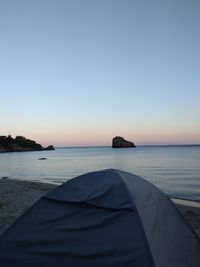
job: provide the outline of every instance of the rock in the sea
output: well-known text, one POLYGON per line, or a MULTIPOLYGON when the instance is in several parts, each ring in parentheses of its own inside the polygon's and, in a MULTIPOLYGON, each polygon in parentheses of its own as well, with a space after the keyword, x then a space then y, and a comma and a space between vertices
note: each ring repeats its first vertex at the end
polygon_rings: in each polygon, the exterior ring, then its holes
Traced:
POLYGON ((50 145, 43 150, 55 150, 54 146, 52 145, 50 145))
POLYGON ((123 137, 117 136, 113 138, 112 141, 112 148, 123 148, 132 147, 136 147, 134 143, 130 141, 125 140, 123 137))

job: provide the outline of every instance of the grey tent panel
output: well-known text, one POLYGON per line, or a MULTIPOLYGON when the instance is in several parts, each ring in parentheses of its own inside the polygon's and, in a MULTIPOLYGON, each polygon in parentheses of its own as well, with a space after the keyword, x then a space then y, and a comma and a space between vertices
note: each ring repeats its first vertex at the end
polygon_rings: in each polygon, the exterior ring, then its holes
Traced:
POLYGON ((116 170, 104 170, 83 175, 68 181, 43 197, 26 213, 13 224, 0 238, 0 267, 7 267, 26 266, 31 267, 36 266, 51 267, 55 266, 62 267, 127 267, 200 267, 200 244, 196 235, 190 229, 168 197, 152 184, 137 176, 116 170))
POLYGON ((169 198, 160 190, 149 182, 135 175, 124 172, 118 171, 119 174, 125 182, 133 198, 136 205, 142 221, 149 244, 150 245, 154 260, 156 266, 169 267, 196 267, 200 266, 200 243, 197 237, 184 220, 182 216, 169 198))

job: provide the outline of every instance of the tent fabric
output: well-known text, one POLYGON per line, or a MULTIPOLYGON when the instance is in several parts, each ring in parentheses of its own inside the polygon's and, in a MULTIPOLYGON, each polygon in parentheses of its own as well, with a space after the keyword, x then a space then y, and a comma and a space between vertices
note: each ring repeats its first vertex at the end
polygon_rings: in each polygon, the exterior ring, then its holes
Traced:
POLYGON ((117 171, 125 182, 133 198, 144 227, 154 260, 156 266, 169 267, 195 267, 200 266, 200 243, 198 238, 185 221, 184 219, 170 199, 159 189, 149 182, 140 177, 121 171, 117 171))
POLYGON ((68 181, 40 199, 0 237, 0 267, 32 266, 54 267, 52 266, 67 267, 127 267, 200 267, 200 243, 194 232, 190 229, 168 197, 152 184, 137 176, 117 170, 109 169, 85 174, 68 181))
POLYGON ((125 185, 123 181, 117 173, 112 171, 102 171, 99 178, 98 172, 94 172, 82 175, 69 181, 58 187, 46 196, 49 199, 53 199, 66 202, 75 203, 83 203, 93 205, 98 207, 114 209, 134 209, 134 203, 130 194, 125 185))

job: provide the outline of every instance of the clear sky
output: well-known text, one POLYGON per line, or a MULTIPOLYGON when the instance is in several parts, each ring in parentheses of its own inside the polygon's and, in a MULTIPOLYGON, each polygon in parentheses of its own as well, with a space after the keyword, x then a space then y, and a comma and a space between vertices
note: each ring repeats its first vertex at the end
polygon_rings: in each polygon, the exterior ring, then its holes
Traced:
POLYGON ((139 144, 169 144, 200 143, 200 0, 62 0, 0 0, 0 135, 21 135, 36 140, 44 145, 51 144, 64 146, 95 145, 110 145, 113 136, 120 135, 139 144))

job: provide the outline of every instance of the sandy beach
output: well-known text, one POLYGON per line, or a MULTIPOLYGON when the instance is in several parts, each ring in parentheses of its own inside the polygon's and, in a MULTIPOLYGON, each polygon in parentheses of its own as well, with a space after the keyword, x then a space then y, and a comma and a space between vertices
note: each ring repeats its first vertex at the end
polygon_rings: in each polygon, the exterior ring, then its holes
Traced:
MULTIPOLYGON (((51 190, 55 188, 56 185, 44 183, 26 181, 10 179, 0 179, 0 235, 18 218, 25 212, 41 197, 51 190)), ((177 207, 183 215, 186 221, 188 222, 198 235, 200 238, 200 203, 196 202, 188 201, 173 199, 173 201, 177 207)))

